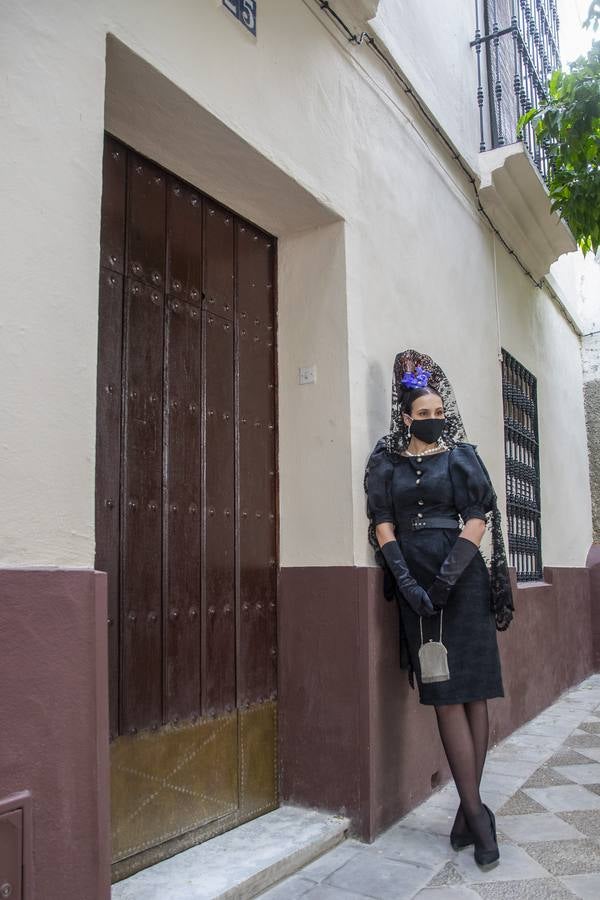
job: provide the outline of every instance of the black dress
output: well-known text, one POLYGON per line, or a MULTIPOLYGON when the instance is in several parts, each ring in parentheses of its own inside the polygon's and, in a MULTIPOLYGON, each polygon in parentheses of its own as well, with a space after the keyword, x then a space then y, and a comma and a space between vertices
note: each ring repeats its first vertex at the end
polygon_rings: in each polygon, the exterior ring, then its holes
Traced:
MULTIPOLYGON (((452 449, 418 457, 409 457, 388 453, 380 438, 368 462, 368 507, 373 523, 391 522, 395 525, 396 537, 412 575, 423 588, 428 589, 438 573, 441 565, 459 534, 458 513, 464 522, 473 517, 483 519, 492 506, 493 490, 478 461, 474 445, 462 442, 452 449), (407 516, 421 523, 434 516, 449 516, 456 519, 456 527, 421 527, 405 530, 407 516)), ((412 666, 417 677, 420 704, 437 705, 504 696, 495 620, 490 604, 491 586, 490 575, 482 554, 478 550, 449 594, 442 621, 442 639, 447 649, 450 679, 446 681, 422 683, 418 655, 421 643, 419 617, 397 591, 403 634, 412 666)), ((422 618, 423 640, 439 640, 440 612, 433 616, 422 618)))

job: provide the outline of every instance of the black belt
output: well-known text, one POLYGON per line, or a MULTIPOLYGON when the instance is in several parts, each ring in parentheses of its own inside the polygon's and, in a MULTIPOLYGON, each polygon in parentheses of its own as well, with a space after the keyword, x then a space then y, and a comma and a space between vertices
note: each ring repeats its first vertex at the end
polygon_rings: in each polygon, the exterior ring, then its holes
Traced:
POLYGON ((424 514, 422 519, 414 516, 408 517, 401 517, 397 522, 397 530, 402 531, 416 531, 422 528, 460 528, 459 523, 457 519, 449 516, 426 516, 424 514))

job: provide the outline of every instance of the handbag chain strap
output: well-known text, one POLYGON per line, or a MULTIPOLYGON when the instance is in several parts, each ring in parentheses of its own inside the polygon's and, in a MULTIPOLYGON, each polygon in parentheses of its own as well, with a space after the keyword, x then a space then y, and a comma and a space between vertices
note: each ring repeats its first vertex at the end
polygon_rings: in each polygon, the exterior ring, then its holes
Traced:
MULTIPOLYGON (((442 627, 443 607, 440 611, 440 631, 439 642, 442 642, 442 627)), ((423 634, 422 621, 423 617, 420 615, 420 629, 421 643, 421 647, 423 644, 423 634)))

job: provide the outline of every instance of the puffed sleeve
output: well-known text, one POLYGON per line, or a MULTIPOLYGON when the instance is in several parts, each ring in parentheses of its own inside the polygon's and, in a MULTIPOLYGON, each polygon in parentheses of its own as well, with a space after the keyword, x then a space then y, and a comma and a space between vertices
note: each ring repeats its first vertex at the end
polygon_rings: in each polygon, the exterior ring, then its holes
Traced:
POLYGON ((394 523, 391 487, 394 463, 386 449, 384 439, 380 437, 369 458, 367 465, 367 511, 374 525, 384 522, 394 523))
POLYGON ((476 445, 465 443, 459 444, 452 449, 449 461, 450 476, 453 484, 455 505, 465 523, 470 518, 479 518, 485 520, 487 512, 493 508, 494 490, 487 471, 476 450, 476 445))

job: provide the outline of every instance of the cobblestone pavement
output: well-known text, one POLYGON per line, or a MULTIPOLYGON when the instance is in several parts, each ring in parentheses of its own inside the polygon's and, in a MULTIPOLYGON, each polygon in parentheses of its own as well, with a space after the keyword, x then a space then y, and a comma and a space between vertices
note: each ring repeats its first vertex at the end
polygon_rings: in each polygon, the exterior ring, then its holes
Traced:
POLYGON ((473 846, 454 852, 447 839, 460 798, 451 782, 368 845, 350 838, 259 896, 265 900, 359 900, 366 897, 381 900, 416 897, 420 900, 508 900, 513 898, 555 900, 577 897, 587 900, 600 900, 600 674, 595 674, 564 694, 553 704, 488 752, 481 787, 482 799, 495 811, 500 853, 500 865, 483 873, 473 859, 473 846))

